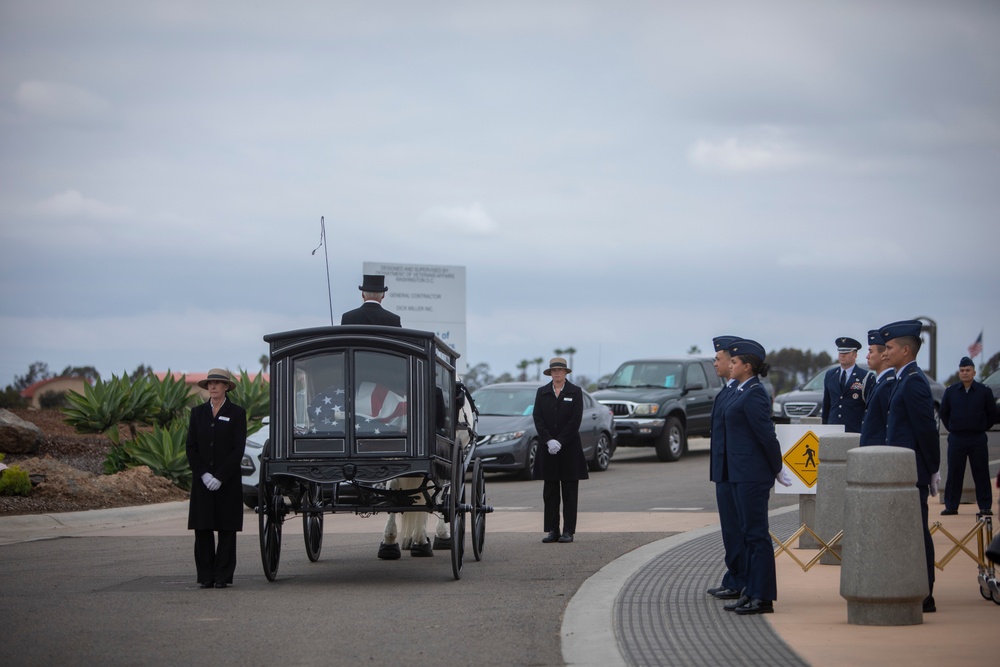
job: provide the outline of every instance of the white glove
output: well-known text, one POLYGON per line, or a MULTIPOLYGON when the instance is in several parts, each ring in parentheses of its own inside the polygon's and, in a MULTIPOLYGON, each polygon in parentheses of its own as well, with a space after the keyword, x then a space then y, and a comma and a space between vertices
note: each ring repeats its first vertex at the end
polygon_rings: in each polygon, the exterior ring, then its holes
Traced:
POLYGON ((205 472, 201 478, 206 487, 211 491, 218 490, 221 486, 221 482, 216 478, 209 473, 205 472))
POLYGON ((558 441, 554 439, 550 439, 547 443, 548 450, 550 454, 554 455, 558 453, 561 449, 561 445, 558 441))
POLYGON ((782 485, 786 487, 791 487, 793 480, 783 468, 776 477, 777 482, 782 485))
POLYGON ((929 488, 929 494, 932 496, 937 496, 940 484, 941 478, 940 472, 935 472, 931 477, 929 488))

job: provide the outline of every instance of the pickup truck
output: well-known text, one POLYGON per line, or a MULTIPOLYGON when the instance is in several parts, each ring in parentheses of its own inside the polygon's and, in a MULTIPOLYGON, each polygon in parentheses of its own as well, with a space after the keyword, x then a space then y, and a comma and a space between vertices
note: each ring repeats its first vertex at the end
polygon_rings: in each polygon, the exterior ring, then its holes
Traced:
POLYGON ((687 450, 687 437, 691 435, 710 436, 712 405, 723 384, 715 372, 712 358, 691 356, 681 357, 640 359, 624 362, 601 388, 592 394, 594 398, 612 410, 619 446, 654 446, 659 461, 678 461, 687 450))

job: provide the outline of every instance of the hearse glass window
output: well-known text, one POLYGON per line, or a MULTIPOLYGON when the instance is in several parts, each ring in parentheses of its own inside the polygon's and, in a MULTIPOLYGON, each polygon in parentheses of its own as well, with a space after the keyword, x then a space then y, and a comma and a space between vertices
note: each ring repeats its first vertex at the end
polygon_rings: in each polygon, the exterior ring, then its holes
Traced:
POLYGON ((454 435, 451 430, 452 419, 452 411, 454 407, 454 397, 452 389, 453 383, 451 370, 441 363, 437 363, 435 375, 435 430, 437 434, 453 439, 454 435))
POLYGON ((394 354, 368 351, 356 351, 354 358, 354 375, 355 379, 354 396, 354 424, 355 434, 360 437, 387 436, 398 436, 407 432, 408 416, 407 392, 409 383, 406 358, 394 354))
POLYGON ((345 354, 341 352, 318 355, 296 360, 294 368, 294 429, 297 436, 336 437, 344 437, 347 428, 346 411, 346 401, 345 354))

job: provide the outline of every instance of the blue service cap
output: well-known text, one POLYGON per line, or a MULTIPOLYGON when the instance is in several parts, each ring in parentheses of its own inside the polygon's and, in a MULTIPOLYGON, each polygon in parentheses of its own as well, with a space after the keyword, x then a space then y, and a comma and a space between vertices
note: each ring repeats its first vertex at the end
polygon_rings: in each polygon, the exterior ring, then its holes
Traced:
POLYGON ((840 337, 835 340, 835 345, 837 346, 838 352, 848 352, 860 350, 862 346, 860 342, 850 337, 840 337))
POLYGON ((741 340, 736 336, 719 336, 712 339, 715 351, 726 350, 730 347, 729 346, 738 340, 741 340))
POLYGON ((878 345, 885 346, 885 341, 880 331, 876 329, 877 330, 868 330, 868 341, 869 345, 878 345))
POLYGON ((975 365, 971 358, 964 356, 960 361, 958 368, 971 366, 974 367, 975 365))
POLYGON ((919 338, 921 333, 922 323, 918 320, 904 320, 885 325, 880 328, 883 340, 887 342, 896 338, 907 336, 919 338))
POLYGON ((746 354, 757 356, 762 362, 765 357, 765 350, 760 344, 755 341, 748 339, 740 339, 730 344, 729 349, 731 355, 734 356, 746 354))

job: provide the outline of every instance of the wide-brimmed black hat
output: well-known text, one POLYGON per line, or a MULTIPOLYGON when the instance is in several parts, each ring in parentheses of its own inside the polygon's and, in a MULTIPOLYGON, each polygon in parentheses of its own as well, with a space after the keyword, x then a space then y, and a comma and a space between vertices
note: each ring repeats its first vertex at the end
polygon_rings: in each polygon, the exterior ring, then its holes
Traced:
POLYGON ((389 289, 385 285, 385 275, 375 275, 363 274, 363 283, 358 289, 364 292, 385 292, 389 289))
POLYGON ((561 357, 555 357, 550 360, 549 367, 542 373, 547 376, 551 376, 551 370, 556 369, 561 369, 566 370, 567 374, 573 371, 569 368, 565 359, 561 357))
POLYGON ((208 373, 206 378, 197 382, 198 386, 203 389, 207 389, 208 382, 213 381, 220 381, 228 383, 228 390, 232 390, 236 387, 236 383, 232 379, 230 373, 224 369, 218 368, 213 368, 208 373))

